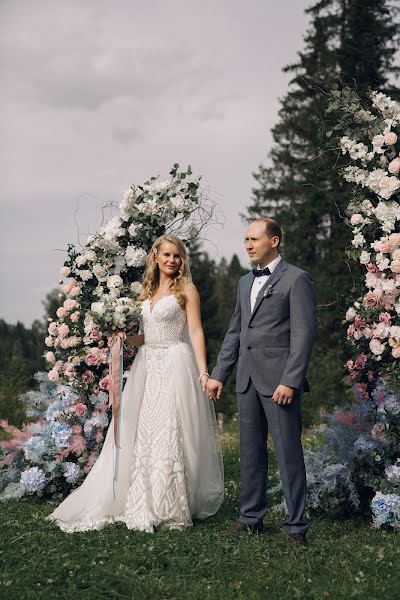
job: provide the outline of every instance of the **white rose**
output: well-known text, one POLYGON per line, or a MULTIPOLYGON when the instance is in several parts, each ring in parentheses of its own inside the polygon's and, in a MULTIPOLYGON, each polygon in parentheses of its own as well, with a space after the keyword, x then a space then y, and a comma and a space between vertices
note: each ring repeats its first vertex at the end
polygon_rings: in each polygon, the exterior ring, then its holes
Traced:
POLYGON ((133 282, 130 286, 130 290, 134 293, 139 294, 142 292, 143 288, 142 284, 141 283, 136 281, 137 282, 133 282))
POLYGON ((388 167, 388 171, 393 175, 397 175, 400 171, 400 157, 396 157, 389 163, 388 167))
POLYGON ((373 339, 369 342, 369 346, 371 351, 374 355, 379 356, 384 352, 385 348, 385 344, 382 344, 379 340, 375 339, 373 339))
POLYGON ((371 254, 365 251, 362 251, 359 259, 360 263, 365 265, 369 263, 370 261, 371 254))
POLYGON ((93 265, 93 272, 96 277, 99 281, 105 281, 107 278, 107 272, 103 265, 97 263, 93 265))
POLYGON ((353 246, 357 247, 361 247, 365 242, 365 239, 363 235, 359 233, 355 235, 352 242, 353 246))
POLYGON ((388 146, 390 146, 396 144, 397 140, 397 136, 396 133, 392 132, 389 132, 385 134, 384 139, 384 143, 388 146))
POLYGON ((128 232, 130 236, 134 237, 136 235, 139 228, 138 225, 134 224, 131 224, 128 229, 128 232))
POLYGON ((123 285, 123 281, 121 277, 118 275, 112 275, 108 277, 107 282, 107 287, 111 290, 117 290, 121 289, 123 285))
POLYGON ((87 281, 93 277, 93 273, 89 270, 83 270, 78 272, 81 278, 83 281, 87 281))
MULTIPOLYGON (((91 304, 91 310, 99 316, 102 317, 105 311, 105 303, 101 301, 99 301, 91 304)), ((86 316, 85 318, 85 327, 86 325, 86 316)), ((85 329, 86 331, 86 326, 85 329)))
POLYGON ((60 268, 60 274, 64 277, 68 277, 70 275, 71 271, 69 267, 65 266, 64 266, 60 268))
POLYGON ((345 317, 347 321, 351 321, 355 318, 356 314, 356 310, 355 312, 354 308, 350 307, 347 311, 345 317))
POLYGON ((141 267, 145 265, 147 253, 141 248, 133 246, 128 246, 126 250, 125 256, 127 265, 133 267, 141 267))
POLYGON ((351 215, 351 223, 353 226, 362 224, 364 221, 364 219, 362 215, 358 213, 351 215))
POLYGON ((86 256, 84 255, 78 255, 75 260, 77 266, 80 267, 85 264, 86 264, 87 260, 86 256))

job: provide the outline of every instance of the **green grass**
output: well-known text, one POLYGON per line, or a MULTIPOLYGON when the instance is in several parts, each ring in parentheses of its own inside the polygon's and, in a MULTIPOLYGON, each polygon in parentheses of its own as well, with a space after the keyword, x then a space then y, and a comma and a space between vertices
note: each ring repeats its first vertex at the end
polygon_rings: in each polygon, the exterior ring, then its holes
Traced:
POLYGON ((225 536, 224 532, 238 516, 238 449, 233 435, 225 442, 225 461, 227 496, 223 506, 215 517, 184 531, 161 531, 151 535, 127 530, 121 523, 97 532, 63 534, 54 524, 44 521, 44 517, 52 510, 51 506, 31 499, 0 504, 0 599, 72 599, 86 600, 119 599, 241 599, 292 600, 298 598, 312 600, 357 598, 372 600, 400 599, 400 543, 395 533, 372 530, 367 522, 359 521, 336 522, 324 519, 312 520, 307 548, 290 546, 280 528, 282 517, 274 513, 266 516, 267 533, 261 536, 225 536))

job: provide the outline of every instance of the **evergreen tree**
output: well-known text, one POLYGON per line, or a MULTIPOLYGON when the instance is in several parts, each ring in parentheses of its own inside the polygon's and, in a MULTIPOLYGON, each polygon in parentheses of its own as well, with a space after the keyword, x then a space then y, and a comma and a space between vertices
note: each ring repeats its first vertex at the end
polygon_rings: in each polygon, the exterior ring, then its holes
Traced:
MULTIPOLYGON (((339 78, 346 85, 356 85, 362 93, 370 87, 394 92, 389 80, 390 76, 400 71, 393 63, 398 46, 398 37, 396 21, 397 9, 393 8, 388 0, 320 0, 306 11, 311 16, 311 25, 305 37, 305 49, 299 53, 298 62, 283 69, 293 75, 289 91, 282 100, 278 123, 272 130, 274 143, 270 155, 270 166, 261 165, 255 176, 258 185, 253 191, 252 201, 245 216, 248 221, 261 215, 275 217, 281 224, 284 232, 283 251, 285 258, 310 272, 315 280, 320 308, 318 342, 314 355, 317 361, 321 352, 326 353, 336 346, 338 338, 342 335, 340 307, 341 296, 351 289, 353 280, 344 258, 345 247, 350 243, 350 232, 343 218, 348 191, 347 184, 339 177, 334 155, 321 150, 321 131, 326 109, 326 93, 339 78)), ((337 380, 341 379, 341 369, 337 367, 337 380)), ((319 402, 324 403, 324 396, 321 392, 319 402)))

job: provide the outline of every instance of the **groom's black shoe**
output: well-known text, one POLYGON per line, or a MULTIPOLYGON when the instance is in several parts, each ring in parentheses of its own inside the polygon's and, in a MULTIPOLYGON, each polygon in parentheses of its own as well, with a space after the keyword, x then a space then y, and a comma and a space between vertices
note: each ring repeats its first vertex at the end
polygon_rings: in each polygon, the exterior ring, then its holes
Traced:
POLYGON ((251 525, 243 523, 238 521, 231 526, 226 532, 226 535, 235 534, 241 534, 246 533, 254 535, 258 535, 263 533, 263 525, 251 525))
POLYGON ((291 544, 296 545, 306 546, 307 544, 306 536, 304 534, 296 533, 290 533, 292 534, 288 534, 288 540, 291 544))

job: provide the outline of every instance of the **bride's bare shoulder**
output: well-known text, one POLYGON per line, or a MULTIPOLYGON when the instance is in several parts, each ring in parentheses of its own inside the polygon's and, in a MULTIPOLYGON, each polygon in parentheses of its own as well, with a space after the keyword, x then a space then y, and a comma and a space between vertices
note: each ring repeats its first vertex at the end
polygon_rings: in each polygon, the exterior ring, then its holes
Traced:
POLYGON ((183 290, 186 300, 191 301, 189 300, 196 299, 200 296, 199 295, 197 289, 194 283, 190 282, 189 282, 184 286, 183 290))

